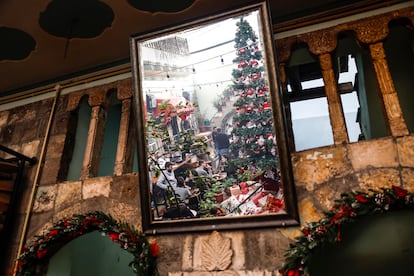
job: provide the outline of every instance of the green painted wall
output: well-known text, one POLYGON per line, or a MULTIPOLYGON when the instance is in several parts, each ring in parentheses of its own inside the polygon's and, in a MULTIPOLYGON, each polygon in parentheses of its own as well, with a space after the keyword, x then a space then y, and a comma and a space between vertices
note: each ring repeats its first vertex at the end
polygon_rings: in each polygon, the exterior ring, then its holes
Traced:
POLYGON ((133 260, 133 255, 123 249, 116 243, 106 236, 104 236, 99 232, 93 232, 82 236, 68 243, 62 248, 50 259, 47 276, 89 276, 93 275, 100 276, 123 276, 134 275, 133 270, 127 265, 133 260))

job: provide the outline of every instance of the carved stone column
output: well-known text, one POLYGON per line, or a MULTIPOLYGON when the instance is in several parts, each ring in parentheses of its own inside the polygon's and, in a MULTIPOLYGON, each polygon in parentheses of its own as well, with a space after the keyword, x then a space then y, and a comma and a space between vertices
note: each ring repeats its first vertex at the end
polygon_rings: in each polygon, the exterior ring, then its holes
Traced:
POLYGON ((82 168, 81 175, 81 179, 84 179, 96 176, 99 168, 100 152, 102 148, 104 137, 104 129, 106 121, 106 116, 107 114, 103 107, 105 102, 106 94, 101 90, 95 90, 89 94, 89 99, 88 103, 92 108, 90 123, 89 127, 88 136, 85 149, 85 153, 82 168))
POLYGON ((332 28, 319 31, 313 32, 302 35, 302 39, 308 44, 310 52, 316 55, 318 55, 325 87, 325 91, 328 103, 330 120, 333 132, 334 143, 337 144, 347 143, 349 141, 346 128, 345 120, 339 93, 338 92, 337 84, 332 66, 332 60, 330 52, 335 50, 337 43, 337 34, 338 30, 334 28, 332 28))
POLYGON ((334 142, 336 144, 348 143, 349 142, 341 101, 340 96, 338 92, 336 80, 332 66, 331 54, 326 53, 319 55, 319 59, 322 71, 322 73, 325 85, 325 92, 327 97, 330 119, 332 127, 334 142))
POLYGON ((369 47, 374 67, 376 73, 379 86, 385 110, 389 125, 389 129, 392 136, 403 136, 409 134, 408 128, 407 128, 399 102, 398 96, 396 91, 394 85, 389 69, 388 64, 386 60, 382 42, 380 42, 375 44, 371 44, 369 47))
POLYGON ((291 54, 291 50, 292 46, 296 40, 295 38, 291 37, 291 38, 276 40, 276 50, 278 61, 280 76, 281 87, 283 98, 283 105, 286 118, 288 141, 289 147, 291 151, 295 151, 295 147, 291 115, 290 103, 288 100, 288 95, 286 69, 286 65, 290 58, 291 54))
POLYGON ((386 16, 380 16, 360 21, 356 24, 353 27, 357 35, 358 40, 366 44, 369 44, 369 49, 381 94, 381 96, 387 119, 389 131, 392 136, 399 136, 408 135, 408 131, 399 102, 398 97, 389 68, 382 42, 389 34, 388 24, 392 17, 392 13, 386 16))
POLYGON ((133 148, 129 145, 133 143, 128 143, 130 135, 131 129, 130 130, 131 122, 131 110, 132 94, 131 83, 129 82, 126 84, 118 86, 118 91, 117 98, 122 102, 122 106, 120 126, 118 140, 116 156, 114 170, 114 175, 120 176, 127 171, 128 162, 127 161, 133 153, 132 154, 133 148))

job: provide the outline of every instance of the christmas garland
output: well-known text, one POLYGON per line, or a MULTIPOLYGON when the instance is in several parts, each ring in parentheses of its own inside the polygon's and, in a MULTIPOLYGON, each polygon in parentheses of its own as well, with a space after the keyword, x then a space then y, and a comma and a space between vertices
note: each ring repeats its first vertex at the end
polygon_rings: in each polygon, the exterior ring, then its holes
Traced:
POLYGON ((328 243, 336 243, 341 241, 340 226, 352 222, 359 216, 372 215, 392 211, 406 209, 414 209, 414 195, 406 190, 396 186, 392 186, 392 188, 382 188, 381 191, 370 190, 369 193, 361 192, 352 192, 348 194, 342 194, 340 199, 335 201, 335 205, 330 211, 326 213, 326 216, 317 222, 313 222, 302 229, 303 235, 299 236, 294 244, 291 244, 285 255, 285 263, 280 272, 285 276, 299 276, 308 275, 309 256, 316 248, 328 243))
POLYGON ((134 257, 133 261, 129 264, 136 274, 150 276, 157 275, 156 264, 156 258, 159 252, 159 248, 156 242, 149 242, 143 233, 138 231, 126 223, 116 221, 112 217, 101 212, 93 212, 86 214, 77 214, 70 218, 62 220, 58 222, 44 234, 40 236, 36 236, 35 240, 28 246, 23 249, 22 254, 17 258, 16 269, 17 275, 35 275, 39 264, 44 264, 56 250, 58 245, 64 244, 82 235, 95 231, 101 232, 133 255, 134 257))

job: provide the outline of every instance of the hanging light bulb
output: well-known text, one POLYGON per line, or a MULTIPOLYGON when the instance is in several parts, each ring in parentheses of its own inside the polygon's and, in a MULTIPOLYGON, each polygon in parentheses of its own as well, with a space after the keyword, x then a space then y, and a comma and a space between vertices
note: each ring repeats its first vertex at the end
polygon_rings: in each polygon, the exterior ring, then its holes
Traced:
POLYGON ((194 67, 192 69, 193 73, 196 73, 196 71, 194 67))
POLYGON ((168 72, 167 72, 166 78, 167 77, 169 80, 170 76, 168 72))
POLYGON ((221 60, 221 63, 224 64, 224 60, 222 56, 220 56, 221 60))

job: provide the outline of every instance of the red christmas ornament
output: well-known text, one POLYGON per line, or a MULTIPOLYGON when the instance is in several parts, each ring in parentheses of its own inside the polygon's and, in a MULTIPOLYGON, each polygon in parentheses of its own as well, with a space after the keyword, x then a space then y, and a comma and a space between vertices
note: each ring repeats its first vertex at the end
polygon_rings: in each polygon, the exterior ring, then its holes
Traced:
POLYGON ((264 90, 263 89, 259 89, 258 92, 258 96, 262 97, 263 95, 264 97, 264 90))
POLYGON ((248 89, 247 91, 247 95, 253 95, 254 94, 254 90, 252 89, 248 89))
POLYGON ((253 108, 250 106, 249 106, 246 108, 247 112, 252 112, 253 108))
POLYGON ((266 110, 270 108, 269 103, 268 102, 264 102, 263 104, 263 108, 266 110))
POLYGON ((261 73, 254 73, 256 74, 252 74, 252 78, 253 80, 257 80, 257 79, 261 78, 261 73))
POLYGON ((242 49, 239 49, 238 53, 240 54, 245 53, 245 48, 240 48, 242 49))
POLYGON ((243 61, 238 64, 238 68, 244 68, 248 66, 248 63, 245 61, 243 61))
POLYGON ((258 66, 258 61, 256 60, 252 60, 251 63, 252 66, 258 66))

